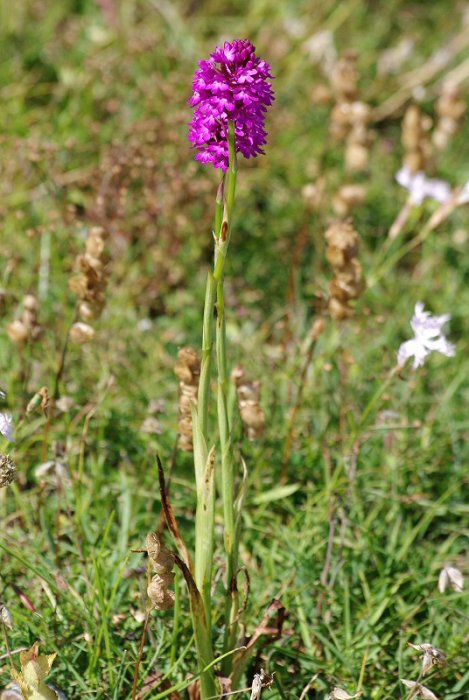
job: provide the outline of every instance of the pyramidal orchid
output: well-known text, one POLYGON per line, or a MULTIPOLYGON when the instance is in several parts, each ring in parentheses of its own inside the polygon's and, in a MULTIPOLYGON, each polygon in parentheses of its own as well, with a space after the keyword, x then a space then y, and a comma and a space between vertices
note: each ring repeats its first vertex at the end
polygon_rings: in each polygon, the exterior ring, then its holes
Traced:
MULTIPOLYGON (((265 122, 267 109, 274 100, 269 63, 256 56, 255 48, 249 40, 242 39, 224 43, 214 51, 207 60, 201 60, 193 78, 193 93, 189 103, 194 111, 187 136, 196 152, 195 159, 221 170, 221 177, 216 196, 213 232, 214 246, 213 267, 208 271, 202 329, 202 348, 197 400, 191 402, 191 409, 195 483, 197 498, 195 518, 195 548, 193 565, 182 569, 188 587, 200 680, 200 700, 219 697, 220 691, 215 673, 215 649, 212 634, 213 578, 212 574, 215 544, 215 488, 219 487, 223 508, 223 542, 225 554, 225 589, 224 616, 216 615, 224 623, 221 675, 229 680, 234 691, 239 683, 244 662, 234 661, 241 610, 237 581, 241 512, 246 471, 243 461, 235 455, 232 436, 232 416, 228 401, 230 374, 228 370, 224 288, 225 264, 230 244, 238 168, 237 154, 250 158, 262 154, 267 137, 265 122), (217 380, 216 413, 218 430, 212 432, 210 419, 211 381, 213 354, 216 358, 217 380)), ((180 544, 181 561, 186 560, 180 544)))
POLYGON ((249 40, 242 39, 224 43, 223 47, 217 47, 208 60, 201 60, 193 81, 193 94, 189 101, 190 105, 195 108, 194 116, 190 124, 189 139, 198 152, 195 158, 203 163, 210 163, 226 172, 229 164, 229 121, 234 123, 235 149, 247 159, 264 153, 262 147, 266 144, 265 116, 267 107, 272 104, 274 97, 270 81, 272 77, 269 64, 255 55, 255 48, 249 40))

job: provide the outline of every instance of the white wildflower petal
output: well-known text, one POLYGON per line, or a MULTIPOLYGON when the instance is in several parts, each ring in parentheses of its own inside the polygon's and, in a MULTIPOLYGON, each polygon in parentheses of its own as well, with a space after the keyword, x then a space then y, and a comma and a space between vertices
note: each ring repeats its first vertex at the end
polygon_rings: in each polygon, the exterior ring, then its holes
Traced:
POLYGON ((450 342, 446 338, 442 331, 442 327, 450 318, 450 314, 445 314, 438 316, 433 316, 424 310, 424 306, 422 302, 418 302, 415 306, 414 315, 411 321, 411 327, 414 333, 414 338, 401 344, 399 348, 397 356, 398 366, 402 367, 409 358, 413 357, 413 368, 415 369, 423 365, 427 356, 432 352, 438 352, 449 357, 454 356, 455 352, 455 346, 450 342))
POLYGON ((395 178, 398 183, 403 187, 408 190, 410 199, 414 205, 420 206, 426 198, 434 200, 442 204, 448 201, 452 195, 452 190, 449 184, 445 180, 427 178, 424 172, 420 171, 414 173, 407 167, 403 167, 396 173, 395 178))
POLYGON ((408 188, 410 187, 411 180, 412 178, 412 174, 410 170, 407 166, 404 166, 396 173, 395 178, 398 183, 403 187, 408 188))
POLYGON ((446 356, 451 357, 455 355, 455 346, 444 337, 443 335, 438 338, 427 341, 427 346, 430 351, 436 351, 446 356))
POLYGON ((414 370, 420 366, 423 366, 425 359, 429 353, 425 347, 415 339, 403 342, 398 351, 397 357, 398 359, 398 365, 402 367, 409 358, 414 357, 413 366, 414 370))
POLYGON ((9 413, 0 413, 0 433, 5 437, 7 441, 11 442, 15 442, 14 436, 13 419, 12 415, 9 413))

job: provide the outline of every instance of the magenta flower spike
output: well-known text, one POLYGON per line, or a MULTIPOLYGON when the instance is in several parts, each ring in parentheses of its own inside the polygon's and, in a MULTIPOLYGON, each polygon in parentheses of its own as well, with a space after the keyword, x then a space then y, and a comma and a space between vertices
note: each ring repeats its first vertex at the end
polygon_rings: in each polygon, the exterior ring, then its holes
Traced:
POLYGON ((217 47, 208 60, 201 60, 194 76, 193 85, 193 95, 188 103, 196 109, 190 125, 188 138, 198 152, 194 158, 204 163, 210 163, 226 172, 229 164, 228 134, 230 121, 234 122, 235 142, 236 152, 240 152, 246 159, 264 153, 262 147, 266 143, 265 116, 267 108, 274 101, 274 94, 269 79, 272 78, 269 64, 256 56, 254 47, 248 39, 225 42, 224 47, 217 47))

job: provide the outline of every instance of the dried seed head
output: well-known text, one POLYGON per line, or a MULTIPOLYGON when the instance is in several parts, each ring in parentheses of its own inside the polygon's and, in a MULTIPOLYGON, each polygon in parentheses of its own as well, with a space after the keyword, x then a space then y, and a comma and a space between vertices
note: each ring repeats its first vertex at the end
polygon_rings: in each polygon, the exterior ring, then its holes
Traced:
POLYGON ((95 335, 95 330, 89 325, 85 323, 81 322, 77 322, 72 325, 70 332, 70 338, 72 342, 79 344, 83 344, 92 341, 95 335))
POLYGON ((5 454, 0 454, 0 488, 7 486, 15 481, 17 473, 16 467, 13 461, 9 455, 5 454))
POLYGON ((243 367, 239 365, 232 370, 232 379, 236 387, 238 406, 242 422, 246 429, 247 435, 250 440, 260 439, 263 434, 265 426, 265 415, 260 405, 260 400, 261 384, 259 380, 252 381, 247 378, 243 367))
POLYGON ((464 585, 464 577, 460 570, 455 567, 449 566, 444 566, 439 575, 438 584, 439 592, 444 593, 449 584, 455 592, 462 592, 464 585))
POLYGON ((174 578, 174 574, 172 571, 175 559, 174 555, 165 547, 157 533, 148 533, 146 540, 146 547, 151 565, 155 572, 155 574, 147 588, 147 594, 151 602, 153 608, 160 610, 168 610, 174 606, 175 596, 173 591, 168 590, 168 586, 173 584, 174 578))
MULTIPOLYGON (((77 273, 69 279, 69 288, 79 298, 78 315, 84 322, 99 318, 105 305, 105 295, 108 274, 107 269, 108 258, 105 252, 105 243, 108 235, 101 227, 92 227, 88 233, 85 245, 85 253, 77 256, 74 267, 77 273)), ((75 342, 88 342, 88 340, 78 340, 75 342)))

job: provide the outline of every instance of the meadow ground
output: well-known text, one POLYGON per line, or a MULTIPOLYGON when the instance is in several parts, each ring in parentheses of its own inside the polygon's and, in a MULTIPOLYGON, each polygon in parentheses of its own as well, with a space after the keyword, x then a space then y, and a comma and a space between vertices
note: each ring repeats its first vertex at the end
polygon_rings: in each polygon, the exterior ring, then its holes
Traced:
MULTIPOLYGON (((42 653, 58 653, 49 680, 71 698, 131 698, 138 661, 138 698, 183 697, 197 667, 185 583, 177 572, 175 609, 151 614, 142 650, 148 571, 143 549, 147 533, 159 527, 161 509, 156 453, 171 476, 171 502, 182 533, 192 550, 194 537, 195 489, 191 454, 177 449, 179 381, 173 370, 180 347, 200 347, 204 285, 212 254, 212 223, 219 172, 195 162, 187 137, 192 76, 198 62, 226 39, 248 37, 272 67, 276 99, 268 115, 266 156, 239 163, 238 190, 225 284, 229 367, 242 363, 251 379, 260 380, 265 429, 261 438, 250 442, 236 408, 232 408, 237 465, 244 459, 248 472, 239 558, 250 579, 241 619, 246 639, 256 631, 274 598, 284 607, 266 619, 271 632, 260 635, 238 687, 247 688, 261 667, 275 678, 264 698, 326 698, 335 686, 374 699, 424 697, 425 690, 405 687, 399 679, 419 680, 442 700, 469 698, 467 592, 437 586, 444 565, 467 573, 468 565, 469 234, 469 207, 457 205, 432 231, 426 224, 441 205, 430 197, 406 209, 408 192, 394 180, 404 158, 415 158, 428 177, 446 180, 454 191, 469 181, 469 123, 463 116, 442 124, 441 90, 456 83, 463 105, 469 78, 469 7, 467 3, 345 0, 234 1, 102 0, 1 0, 0 217, 0 386, 6 393, 2 412, 12 412, 17 442, 1 446, 17 465, 17 481, 0 490, 0 601, 12 613, 0 646, 0 688, 11 680, 9 654, 19 670, 19 651, 39 640, 42 653), (88 322, 96 334, 89 343, 64 343, 76 313, 77 295, 68 286, 93 226, 105 230, 107 283, 103 313, 88 322), (330 281, 342 275, 324 236, 332 218, 351 217, 361 243, 350 257, 361 262, 367 289, 357 289, 350 319, 331 318, 331 298, 346 304, 330 281), (444 332, 457 348, 453 358, 433 352, 422 367, 394 372, 399 345, 413 336, 409 323, 419 300, 434 314, 452 314, 444 332), (421 653, 408 644, 432 644, 448 656, 421 679, 421 653), (369 105, 366 118, 339 122, 348 89, 351 103, 369 105), (326 325, 316 342, 310 332, 319 318, 326 325), (403 224, 393 239, 388 233, 401 211, 403 224), (41 387, 47 387, 51 402, 44 406, 44 392, 25 410, 41 387), (341 186, 358 185, 351 204, 341 186), (341 56, 346 85, 338 86, 341 56)), ((216 654, 221 650, 223 598, 222 510, 217 499, 213 629, 216 654)), ((216 435, 212 400, 210 429, 216 435)))

